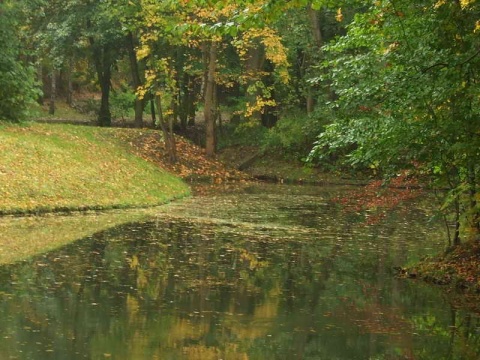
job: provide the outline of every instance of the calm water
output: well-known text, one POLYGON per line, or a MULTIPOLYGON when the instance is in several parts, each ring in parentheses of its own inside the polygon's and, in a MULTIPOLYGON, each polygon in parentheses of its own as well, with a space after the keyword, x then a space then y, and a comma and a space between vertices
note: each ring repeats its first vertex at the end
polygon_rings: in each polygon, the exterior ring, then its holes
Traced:
POLYGON ((476 315, 453 309, 438 290, 416 281, 395 279, 392 269, 441 250, 444 245, 442 228, 428 221, 430 213, 412 205, 392 213, 380 223, 366 226, 363 215, 345 212, 329 199, 348 189, 286 186, 255 186, 236 191, 218 191, 164 207, 148 221, 121 225, 83 239, 47 254, 0 268, 0 359, 222 359, 226 360, 286 359, 480 359, 480 322, 476 315))

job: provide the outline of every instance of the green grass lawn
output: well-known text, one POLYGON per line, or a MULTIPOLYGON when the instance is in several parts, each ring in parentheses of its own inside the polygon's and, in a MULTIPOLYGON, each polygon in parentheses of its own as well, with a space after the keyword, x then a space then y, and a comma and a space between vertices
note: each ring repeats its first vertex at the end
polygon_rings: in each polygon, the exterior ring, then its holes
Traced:
POLYGON ((52 212, 62 210, 78 210, 144 207, 158 205, 188 195, 190 191, 187 185, 175 176, 148 162, 132 154, 114 135, 115 129, 109 129, 61 124, 32 124, 25 125, 0 125, 0 214, 14 214, 52 212))

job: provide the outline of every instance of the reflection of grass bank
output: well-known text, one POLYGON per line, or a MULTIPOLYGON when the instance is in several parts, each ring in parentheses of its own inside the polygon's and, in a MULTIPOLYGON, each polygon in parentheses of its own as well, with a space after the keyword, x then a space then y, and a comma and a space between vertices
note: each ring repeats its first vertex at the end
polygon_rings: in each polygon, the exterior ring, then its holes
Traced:
POLYGON ((76 240, 93 234, 106 229, 128 222, 139 221, 154 213, 154 209, 150 210, 134 210, 118 212, 113 212, 95 213, 72 216, 60 216, 24 217, 20 218, 12 217, 6 217, 0 220, 0 264, 12 263, 40 253, 44 253, 76 240))
POLYGON ((158 205, 189 194, 189 189, 180 179, 155 165, 133 154, 115 135, 116 129, 106 129, 82 126, 41 124, 32 124, 28 126, 0 126, 0 214, 17 214, 51 212, 61 210, 79 210, 142 207, 158 205))

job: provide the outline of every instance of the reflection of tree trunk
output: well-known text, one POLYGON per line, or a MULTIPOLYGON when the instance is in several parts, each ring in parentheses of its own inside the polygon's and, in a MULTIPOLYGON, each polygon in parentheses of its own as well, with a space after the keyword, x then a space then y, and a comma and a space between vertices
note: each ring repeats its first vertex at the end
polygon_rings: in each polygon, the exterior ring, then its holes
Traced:
POLYGON ((206 155, 210 157, 214 156, 216 149, 215 119, 215 96, 216 98, 215 89, 215 77, 217 57, 217 46, 216 42, 212 42, 210 45, 208 61, 207 76, 206 82, 205 97, 204 111, 206 131, 206 155))
POLYGON ((177 161, 176 147, 175 138, 173 132, 172 126, 167 123, 163 114, 162 108, 161 99, 160 95, 157 95, 156 98, 159 121, 160 126, 163 134, 165 145, 166 150, 168 157, 169 162, 173 164, 177 161))
POLYGON ((52 115, 55 113, 56 92, 56 73, 55 69, 52 69, 51 76, 51 82, 50 95, 49 110, 49 114, 52 115))
POLYGON ((451 316, 450 331, 450 339, 448 349, 449 353, 447 357, 447 359, 453 359, 454 357, 455 337, 457 329, 456 325, 457 321, 456 320, 457 316, 457 311, 452 307, 451 306, 450 312, 451 316))
MULTIPOLYGON (((139 73, 139 68, 135 50, 135 39, 133 33, 129 32, 127 36, 127 46, 130 63, 131 72, 132 78, 132 85, 135 92, 137 91, 141 84, 141 81, 139 73)), ((144 99, 140 99, 137 95, 135 101, 135 118, 134 123, 137 128, 143 127, 143 117, 144 99)))

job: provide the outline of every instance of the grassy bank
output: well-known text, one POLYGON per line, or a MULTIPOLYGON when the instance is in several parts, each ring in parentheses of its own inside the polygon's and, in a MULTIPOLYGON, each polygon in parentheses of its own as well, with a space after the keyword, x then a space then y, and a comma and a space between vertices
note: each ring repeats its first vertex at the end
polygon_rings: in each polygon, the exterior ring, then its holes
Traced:
POLYGON ((155 165, 135 155, 128 146, 117 133, 126 129, 106 129, 93 127, 55 124, 30 124, 21 126, 15 125, 1 125, 0 133, 0 214, 18 214, 52 212, 62 210, 76 210, 144 207, 158 205, 189 194, 189 187, 177 177, 155 165))

